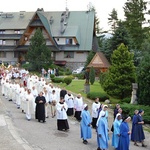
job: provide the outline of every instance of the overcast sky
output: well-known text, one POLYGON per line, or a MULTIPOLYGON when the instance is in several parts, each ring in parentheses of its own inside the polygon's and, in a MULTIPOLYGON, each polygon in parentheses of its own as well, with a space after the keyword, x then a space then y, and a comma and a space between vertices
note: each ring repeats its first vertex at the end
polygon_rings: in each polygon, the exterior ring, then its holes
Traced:
POLYGON ((77 11, 80 10, 87 10, 87 7, 89 3, 90 1, 96 9, 97 15, 100 21, 100 28, 104 29, 102 30, 106 30, 109 28, 107 22, 108 24, 108 16, 114 7, 117 10, 119 19, 123 19, 124 17, 123 7, 126 0, 6 0, 1 0, 0 8, 0 12, 10 12, 29 11, 36 11, 38 7, 39 8, 43 8, 45 12, 46 11, 61 11, 65 10, 66 6, 66 1, 67 1, 67 6, 70 11, 73 10, 77 11))

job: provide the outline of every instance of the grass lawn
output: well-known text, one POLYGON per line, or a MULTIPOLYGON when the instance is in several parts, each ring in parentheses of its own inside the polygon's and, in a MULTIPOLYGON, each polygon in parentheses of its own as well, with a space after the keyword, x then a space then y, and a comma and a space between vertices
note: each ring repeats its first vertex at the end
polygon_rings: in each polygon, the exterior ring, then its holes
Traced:
MULTIPOLYGON (((72 83, 70 85, 66 85, 65 83, 56 84, 59 85, 61 87, 63 87, 67 90, 71 91, 78 94, 79 93, 80 93, 85 97, 86 97, 86 93, 84 93, 84 86, 85 80, 72 80, 72 83)), ((90 85, 90 91, 93 92, 98 92, 105 93, 103 89, 102 89, 100 84, 98 84, 100 83, 96 81, 94 84, 95 85, 90 85)))
MULTIPOLYGON (((85 80, 72 80, 71 84, 69 85, 64 84, 66 83, 59 83, 58 85, 58 83, 56 84, 62 88, 63 87, 67 90, 71 91, 77 94, 80 93, 81 93, 83 97, 86 97, 86 93, 84 93, 84 88, 85 80)), ((90 85, 90 92, 95 92, 106 93, 103 89, 98 81, 95 81, 93 85, 90 85)), ((114 103, 118 103, 119 101, 118 99, 110 97, 111 102, 114 103)))

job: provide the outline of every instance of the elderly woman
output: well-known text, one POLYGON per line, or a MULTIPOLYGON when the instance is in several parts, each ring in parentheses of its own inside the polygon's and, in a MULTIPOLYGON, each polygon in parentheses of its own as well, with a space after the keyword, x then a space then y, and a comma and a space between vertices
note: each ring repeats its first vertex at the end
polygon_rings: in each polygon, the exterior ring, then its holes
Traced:
POLYGON ((143 126, 144 122, 142 118, 142 116, 144 113, 144 111, 143 110, 139 110, 139 112, 136 118, 134 128, 133 135, 134 133, 134 145, 136 146, 140 146, 136 143, 139 142, 143 143, 142 144, 142 147, 146 147, 148 146, 144 144, 145 134, 144 136, 143 126))
POLYGON ((112 137, 112 146, 116 149, 117 149, 119 141, 120 133, 120 126, 122 121, 121 116, 122 115, 118 113, 116 116, 116 117, 113 123, 113 127, 114 129, 112 137))
POLYGON ((132 120, 132 126, 131 137, 131 141, 134 141, 134 130, 135 124, 137 121, 138 112, 140 111, 136 110, 135 109, 134 114, 132 120))
POLYGON ((83 143, 86 144, 88 143, 87 139, 90 139, 92 137, 91 130, 91 122, 92 122, 90 114, 88 110, 88 105, 86 104, 84 104, 84 108, 81 114, 81 121, 80 125, 81 131, 81 138, 83 139, 83 143))

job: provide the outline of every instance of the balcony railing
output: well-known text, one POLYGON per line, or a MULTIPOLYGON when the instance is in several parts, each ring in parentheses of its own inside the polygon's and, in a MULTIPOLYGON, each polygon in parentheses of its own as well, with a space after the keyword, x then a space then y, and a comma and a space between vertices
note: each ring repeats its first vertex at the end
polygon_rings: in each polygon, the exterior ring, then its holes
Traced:
POLYGON ((22 35, 23 34, 0 34, 0 40, 6 39, 4 40, 9 39, 20 39, 22 35))

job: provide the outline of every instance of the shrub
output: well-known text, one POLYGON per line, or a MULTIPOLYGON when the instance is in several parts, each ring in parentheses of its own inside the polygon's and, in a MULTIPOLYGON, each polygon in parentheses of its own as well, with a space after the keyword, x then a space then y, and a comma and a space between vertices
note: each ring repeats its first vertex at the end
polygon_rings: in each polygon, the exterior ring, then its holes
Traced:
POLYGON ((79 79, 84 79, 84 73, 79 73, 81 74, 75 74, 73 75, 79 79))
POLYGON ((72 81, 72 78, 71 77, 68 77, 64 78, 64 84, 65 82, 68 86, 72 81))
POLYGON ((103 88, 103 84, 105 81, 106 77, 108 73, 109 72, 100 72, 99 79, 101 85, 103 88))
POLYGON ((68 77, 72 79, 72 81, 75 77, 71 74, 72 75, 66 76, 68 77))
POLYGON ((64 72, 63 71, 59 71, 59 75, 62 76, 64 75, 64 72))
POLYGON ((50 74, 50 78, 52 79, 56 76, 54 74, 50 74))
POLYGON ((67 71, 66 73, 65 71, 65 75, 71 75, 73 73, 71 71, 67 71))
POLYGON ((93 85, 95 81, 95 71, 93 67, 93 65, 90 69, 89 77, 91 85, 93 85))
POLYGON ((58 67, 59 71, 64 72, 65 68, 63 67, 59 67, 61 66, 58 67))
POLYGON ((129 98, 125 98, 120 101, 122 103, 130 103, 131 99, 132 98, 127 97, 129 98))
POLYGON ((103 102, 107 99, 109 99, 109 96, 108 95, 104 93, 94 92, 90 92, 87 94, 87 98, 89 98, 93 100, 95 100, 96 96, 97 97, 101 100, 99 101, 103 101, 103 102))
POLYGON ((57 83, 61 83, 62 82, 63 83, 64 82, 64 78, 59 78, 56 77, 51 79, 53 81, 51 82, 57 83))

